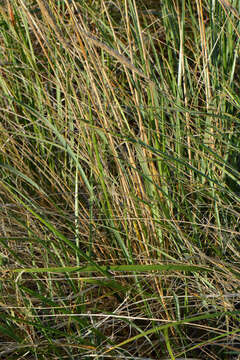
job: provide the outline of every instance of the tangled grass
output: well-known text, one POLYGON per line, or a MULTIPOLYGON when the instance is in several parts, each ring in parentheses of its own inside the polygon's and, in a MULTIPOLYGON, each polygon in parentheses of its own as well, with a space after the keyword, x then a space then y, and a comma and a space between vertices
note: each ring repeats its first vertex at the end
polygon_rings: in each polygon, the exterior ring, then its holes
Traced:
POLYGON ((176 0, 153 1, 127 0, 38 1, 9 0, 0 6, 0 114, 1 118, 0 157, 0 262, 1 270, 0 357, 4 359, 211 359, 238 359, 240 346, 239 331, 240 258, 239 239, 240 162, 239 33, 238 1, 176 0))

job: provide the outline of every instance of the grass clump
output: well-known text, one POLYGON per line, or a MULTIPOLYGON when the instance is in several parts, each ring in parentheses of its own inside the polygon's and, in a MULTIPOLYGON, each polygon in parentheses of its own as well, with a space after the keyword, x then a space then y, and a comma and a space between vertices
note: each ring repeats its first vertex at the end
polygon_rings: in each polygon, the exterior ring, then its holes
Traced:
POLYGON ((0 358, 23 359, 237 359, 239 355, 239 278, 239 201, 240 197, 239 164, 239 109, 239 19, 237 2, 211 1, 164 0, 159 7, 159 1, 55 1, 39 0, 32 2, 9 0, 0 6, 0 90, 1 135, 0 139, 1 281, 0 358))

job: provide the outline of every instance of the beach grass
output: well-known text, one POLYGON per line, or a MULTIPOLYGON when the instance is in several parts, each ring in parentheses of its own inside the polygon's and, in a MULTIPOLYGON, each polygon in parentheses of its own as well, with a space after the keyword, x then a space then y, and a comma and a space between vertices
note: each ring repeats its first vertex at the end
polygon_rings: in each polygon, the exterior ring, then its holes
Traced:
POLYGON ((0 269, 0 359, 172 359, 239 359, 240 347, 239 299, 240 293, 240 230, 239 225, 240 203, 240 136, 239 57, 240 33, 238 1, 180 0, 118 0, 114 1, 98 0, 39 0, 35 1, 7 0, 0 3, 0 269))

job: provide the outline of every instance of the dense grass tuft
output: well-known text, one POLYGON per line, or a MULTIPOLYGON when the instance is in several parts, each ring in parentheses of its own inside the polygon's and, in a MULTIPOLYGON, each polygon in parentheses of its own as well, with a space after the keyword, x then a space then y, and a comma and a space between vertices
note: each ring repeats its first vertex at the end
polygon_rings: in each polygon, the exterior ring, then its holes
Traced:
POLYGON ((205 359, 238 359, 240 347, 239 305, 240 285, 239 215, 240 211, 240 138, 239 55, 240 33, 238 1, 176 0, 153 1, 135 0, 116 1, 96 0, 38 0, 33 2, 20 0, 7 0, 0 4, 0 222, 1 309, 0 318, 0 358, 5 359, 205 359))

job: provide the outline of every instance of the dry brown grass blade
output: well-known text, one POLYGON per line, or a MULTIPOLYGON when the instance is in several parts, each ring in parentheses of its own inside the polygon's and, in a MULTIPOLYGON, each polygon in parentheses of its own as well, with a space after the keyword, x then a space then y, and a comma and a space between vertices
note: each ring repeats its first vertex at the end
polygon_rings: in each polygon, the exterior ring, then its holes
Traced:
MULTIPOLYGON (((196 0, 197 6, 199 25, 201 41, 202 52, 203 70, 203 74, 205 87, 206 105, 207 110, 209 110, 211 102, 212 97, 211 90, 210 74, 209 65, 209 57, 207 43, 205 26, 203 12, 202 0, 196 0)), ((208 139, 206 139, 206 140, 211 148, 214 149, 215 143, 213 134, 214 132, 212 125, 212 119, 209 118, 209 126, 210 124, 208 139)))
POLYGON ((223 7, 228 9, 239 21, 240 19, 240 17, 238 11, 232 6, 228 0, 219 0, 219 1, 222 5, 223 7))

